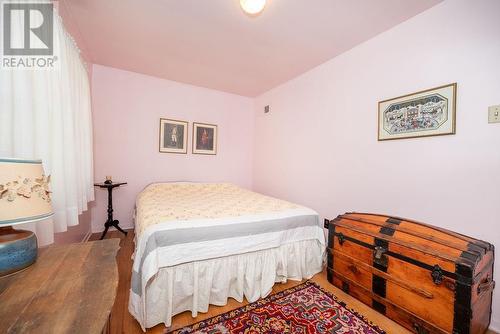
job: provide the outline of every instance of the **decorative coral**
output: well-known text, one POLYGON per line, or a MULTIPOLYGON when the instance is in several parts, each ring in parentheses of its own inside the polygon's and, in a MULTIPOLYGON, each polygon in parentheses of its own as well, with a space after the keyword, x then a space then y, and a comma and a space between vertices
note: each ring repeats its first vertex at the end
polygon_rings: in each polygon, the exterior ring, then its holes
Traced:
POLYGON ((0 200, 5 198, 11 202, 15 200, 18 197, 30 198, 33 194, 37 195, 45 201, 50 202, 51 200, 50 195, 51 191, 49 190, 50 176, 41 175, 43 177, 34 179, 18 177, 18 180, 8 182, 4 184, 0 184, 0 200))

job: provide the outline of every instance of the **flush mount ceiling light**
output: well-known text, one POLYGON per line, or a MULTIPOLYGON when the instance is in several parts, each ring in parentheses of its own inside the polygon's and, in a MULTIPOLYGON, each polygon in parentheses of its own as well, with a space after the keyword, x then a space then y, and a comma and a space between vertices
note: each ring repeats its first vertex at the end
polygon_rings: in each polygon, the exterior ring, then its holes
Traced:
POLYGON ((253 15, 255 15, 261 12, 264 8, 266 4, 266 0, 240 0, 240 5, 244 11, 248 14, 253 15))

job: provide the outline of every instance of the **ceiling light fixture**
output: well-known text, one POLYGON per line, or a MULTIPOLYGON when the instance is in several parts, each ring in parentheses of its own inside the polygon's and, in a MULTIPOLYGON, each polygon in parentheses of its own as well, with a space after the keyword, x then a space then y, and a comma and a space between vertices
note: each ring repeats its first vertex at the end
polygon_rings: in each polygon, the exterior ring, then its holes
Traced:
POLYGON ((266 0, 240 0, 240 5, 244 11, 248 14, 253 15, 259 14, 264 8, 266 4, 266 0))

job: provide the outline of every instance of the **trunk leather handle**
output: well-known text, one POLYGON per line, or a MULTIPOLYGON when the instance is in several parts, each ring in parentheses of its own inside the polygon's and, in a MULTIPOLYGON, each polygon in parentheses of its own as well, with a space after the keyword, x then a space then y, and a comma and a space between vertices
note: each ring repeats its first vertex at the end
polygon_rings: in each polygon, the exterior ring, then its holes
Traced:
POLYGON ((477 295, 480 295, 494 289, 495 285, 495 281, 489 275, 478 285, 477 290, 477 295))

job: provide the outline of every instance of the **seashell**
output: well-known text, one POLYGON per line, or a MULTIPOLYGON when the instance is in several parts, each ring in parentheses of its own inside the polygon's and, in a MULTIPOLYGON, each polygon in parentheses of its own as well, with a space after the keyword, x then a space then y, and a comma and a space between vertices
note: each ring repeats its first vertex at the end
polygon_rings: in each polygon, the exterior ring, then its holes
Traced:
POLYGON ((26 198, 30 198, 31 196, 31 191, 28 187, 24 186, 22 186, 17 189, 17 194, 26 198))
POLYGON ((5 194, 6 194, 8 190, 4 185, 0 185, 0 199, 2 199, 5 194))
POLYGON ((14 192, 10 191, 8 191, 7 194, 7 200, 10 202, 14 201, 16 197, 16 194, 14 192))

